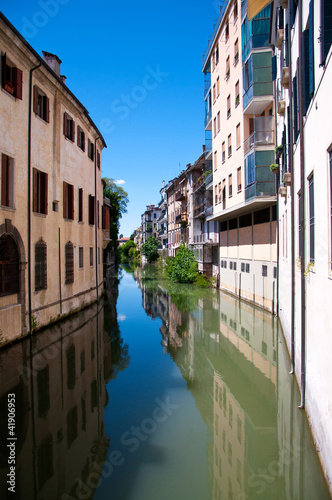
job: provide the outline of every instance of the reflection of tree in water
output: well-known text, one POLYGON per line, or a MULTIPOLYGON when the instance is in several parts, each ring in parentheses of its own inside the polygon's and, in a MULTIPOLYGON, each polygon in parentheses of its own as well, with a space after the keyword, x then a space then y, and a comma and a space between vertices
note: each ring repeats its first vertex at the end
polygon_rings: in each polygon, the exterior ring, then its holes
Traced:
POLYGON ((116 378, 118 372, 124 370, 129 366, 130 358, 128 345, 123 342, 117 318, 117 311, 116 306, 118 295, 118 286, 123 276, 122 270, 120 270, 117 276, 108 276, 106 288, 107 290, 107 299, 105 304, 104 325, 105 342, 109 341, 111 344, 111 363, 104 364, 105 370, 104 376, 106 381, 116 378))

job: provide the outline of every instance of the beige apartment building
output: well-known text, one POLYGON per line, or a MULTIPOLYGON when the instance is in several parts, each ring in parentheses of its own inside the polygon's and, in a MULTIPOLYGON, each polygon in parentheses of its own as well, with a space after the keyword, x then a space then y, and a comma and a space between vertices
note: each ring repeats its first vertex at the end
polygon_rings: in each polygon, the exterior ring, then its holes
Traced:
POLYGON ((168 183, 166 188, 167 196, 168 229, 168 255, 174 257, 182 242, 188 243, 189 232, 188 227, 188 176, 186 171, 183 171, 178 177, 168 183))
POLYGON ((56 55, 46 52, 40 57, 1 13, 0 20, 0 45, 2 64, 0 99, 0 149, 1 171, 0 238, 0 326, 3 341, 11 340, 51 322, 96 300, 102 291, 103 274, 102 269, 102 255, 103 243, 109 241, 109 207, 103 205, 103 186, 101 180, 101 153, 106 144, 86 109, 65 84, 65 77, 61 76, 61 61, 56 55))
POLYGON ((203 70, 205 77, 205 101, 206 159, 212 161, 213 180, 210 186, 213 190, 213 214, 206 219, 210 221, 219 221, 220 237, 219 274, 220 288, 237 296, 255 303, 271 311, 276 311, 277 288, 277 249, 276 180, 269 167, 274 161, 275 152, 274 125, 274 93, 272 77, 272 51, 269 45, 270 5, 252 20, 247 20, 247 3, 231 0, 225 0, 221 6, 220 14, 203 60, 203 70))

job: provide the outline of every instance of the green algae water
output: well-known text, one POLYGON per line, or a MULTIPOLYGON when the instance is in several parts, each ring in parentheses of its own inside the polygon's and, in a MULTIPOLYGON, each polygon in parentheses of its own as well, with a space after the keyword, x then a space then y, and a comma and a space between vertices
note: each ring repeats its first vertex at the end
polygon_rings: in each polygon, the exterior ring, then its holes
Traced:
POLYGON ((304 412, 298 409, 299 395, 294 378, 289 375, 289 359, 276 319, 271 315, 215 290, 196 289, 189 285, 168 284, 157 280, 155 269, 148 266, 142 269, 123 268, 118 277, 108 278, 105 303, 93 306, 57 326, 0 351, 1 441, 0 456, 1 498, 50 500, 86 499, 143 500, 324 500, 330 498, 304 412), (8 402, 14 393, 15 421, 14 436, 8 436, 8 402), (14 471, 9 469, 9 458, 14 458, 14 471), (12 456, 7 442, 14 443, 12 456), (13 478, 15 492, 8 489, 13 478))

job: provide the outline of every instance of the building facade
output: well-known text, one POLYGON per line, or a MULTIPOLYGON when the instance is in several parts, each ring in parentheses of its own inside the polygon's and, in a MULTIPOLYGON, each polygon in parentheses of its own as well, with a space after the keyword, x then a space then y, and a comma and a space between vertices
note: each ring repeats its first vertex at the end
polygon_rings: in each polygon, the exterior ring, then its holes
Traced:
POLYGON ((65 77, 60 76, 60 59, 53 54, 44 51, 42 59, 1 13, 0 20, 1 80, 0 103, 1 204, 0 209, 0 328, 3 340, 9 341, 97 300, 101 292, 103 279, 102 264, 102 253, 104 237, 109 238, 103 231, 109 223, 109 211, 103 204, 103 188, 101 180, 101 152, 106 145, 103 138, 84 107, 64 83, 65 77))
POLYGON ((206 158, 212 162, 213 214, 206 220, 219 222, 219 264, 220 288, 237 296, 255 303, 276 313, 277 285, 277 258, 276 185, 275 178, 269 167, 274 161, 275 142, 274 137, 274 93, 272 75, 272 52, 269 42, 270 5, 252 20, 248 20, 246 2, 226 0, 221 5, 220 14, 203 60, 203 70, 205 77, 205 102, 206 158))
POLYGON ((332 461, 331 457, 332 435, 331 425, 332 411, 331 381, 332 371, 329 356, 332 346, 330 333, 332 325, 329 308, 332 294, 332 239, 332 123, 330 118, 332 110, 331 92, 332 84, 331 50, 332 38, 332 2, 327 0, 308 0, 296 2, 291 0, 273 3, 271 30, 271 43, 275 46, 276 54, 277 135, 279 171, 278 175, 279 189, 278 205, 279 221, 279 315, 291 357, 291 371, 295 373, 301 389, 301 406, 306 408, 323 466, 330 485, 332 477, 332 461))
POLYGON ((188 177, 186 169, 179 176, 168 183, 166 191, 167 193, 168 230, 168 255, 174 257, 178 249, 183 242, 188 244, 189 231, 188 228, 188 177))
POLYGON ((157 221, 160 216, 161 212, 158 206, 152 205, 146 205, 146 211, 142 214, 141 219, 142 237, 141 241, 143 245, 147 240, 149 236, 153 236, 153 237, 157 238, 158 234, 158 230, 157 221))

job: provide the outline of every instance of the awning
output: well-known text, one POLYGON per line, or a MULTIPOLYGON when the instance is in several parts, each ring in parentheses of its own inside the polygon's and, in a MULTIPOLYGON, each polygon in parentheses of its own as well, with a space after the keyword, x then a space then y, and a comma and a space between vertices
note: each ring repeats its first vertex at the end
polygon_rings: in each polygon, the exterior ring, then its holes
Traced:
POLYGON ((256 15, 268 5, 271 3, 271 0, 248 0, 247 6, 248 4, 247 13, 247 19, 249 20, 253 19, 256 15))

